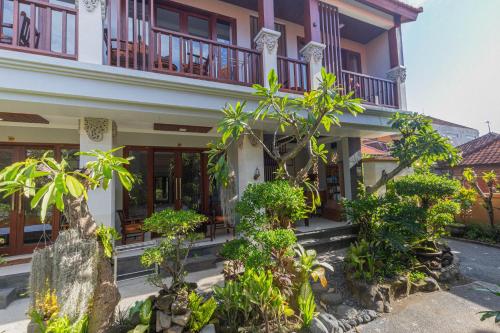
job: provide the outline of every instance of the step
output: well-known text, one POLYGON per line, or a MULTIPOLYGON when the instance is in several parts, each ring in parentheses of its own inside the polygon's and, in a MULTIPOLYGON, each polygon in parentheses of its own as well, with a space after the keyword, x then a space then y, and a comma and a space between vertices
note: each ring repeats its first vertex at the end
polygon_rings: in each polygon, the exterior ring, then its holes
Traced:
POLYGON ((305 239, 316 238, 324 238, 336 236, 355 234, 359 233, 359 225, 346 225, 333 228, 328 228, 322 229, 303 232, 297 232, 297 239, 300 241, 305 239))
POLYGON ((356 234, 349 234, 347 235, 343 235, 330 237, 314 238, 303 240, 299 242, 304 248, 309 249, 313 249, 320 253, 347 248, 358 239, 356 234))
POLYGON ((0 309, 6 309, 10 303, 17 299, 17 293, 16 288, 2 288, 4 289, 0 289, 0 309))

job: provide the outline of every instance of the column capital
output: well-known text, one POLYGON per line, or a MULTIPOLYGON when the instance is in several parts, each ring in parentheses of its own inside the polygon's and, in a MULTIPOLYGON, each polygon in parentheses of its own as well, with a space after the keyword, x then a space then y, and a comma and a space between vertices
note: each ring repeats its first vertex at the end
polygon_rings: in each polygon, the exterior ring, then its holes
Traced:
POLYGON ((321 64, 323 59, 323 52, 326 47, 326 45, 318 42, 312 41, 311 41, 303 47, 300 51, 300 54, 304 57, 306 61, 310 63, 312 62, 321 64))
POLYGON ((94 142, 99 142, 103 141, 104 135, 109 132, 113 125, 110 126, 110 120, 105 118, 97 118, 87 117, 83 119, 83 123, 81 126, 81 132, 86 134, 89 139, 94 142))
POLYGON ((277 51, 278 43, 281 33, 277 31, 265 28, 262 28, 256 36, 255 35, 254 41, 256 44, 256 49, 261 53, 266 47, 268 51, 270 53, 277 51))
POLYGON ((395 82, 399 82, 404 83, 406 80, 406 74, 407 72, 406 67, 400 65, 395 67, 391 69, 386 73, 386 77, 390 80, 395 82))

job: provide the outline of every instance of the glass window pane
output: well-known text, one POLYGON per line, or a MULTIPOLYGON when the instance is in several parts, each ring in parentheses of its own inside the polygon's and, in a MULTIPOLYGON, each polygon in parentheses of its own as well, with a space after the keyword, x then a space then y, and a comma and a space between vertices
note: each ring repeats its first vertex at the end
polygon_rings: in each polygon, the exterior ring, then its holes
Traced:
POLYGON ((201 172, 200 153, 182 153, 182 172, 181 197, 182 209, 192 209, 196 211, 201 211, 202 199, 202 181, 201 172))
MULTIPOLYGON (((24 234, 23 236, 24 244, 34 244, 48 242, 51 240, 52 232, 52 220, 54 213, 53 207, 47 210, 45 223, 42 223, 40 219, 40 211, 41 213, 40 205, 32 210, 30 205, 31 199, 27 199, 23 197, 22 204, 24 219, 24 234)), ((41 158, 45 152, 49 151, 48 157, 54 157, 54 151, 50 149, 33 148, 33 149, 26 149, 26 158, 41 158)), ((37 179, 36 184, 37 189, 42 187, 46 183, 47 179, 43 177, 37 179)))
POLYGON ((169 10, 162 8, 158 8, 157 13, 157 23, 159 27, 165 29, 175 31, 180 31, 180 17, 179 13, 169 10))
MULTIPOLYGON (((10 227, 13 216, 13 203, 14 197, 3 198, 3 194, 0 197, 0 247, 5 247, 9 245, 11 231, 10 227)), ((14 162, 14 150, 7 148, 0 148, 0 170, 10 165, 14 162)))
POLYGON ((129 156, 133 158, 130 163, 129 171, 137 177, 137 181, 134 185, 129 193, 129 197, 128 216, 132 218, 143 218, 147 217, 147 213, 148 193, 147 189, 148 169, 147 160, 148 162, 148 155, 147 151, 141 150, 129 151, 129 156))
POLYGON ((188 19, 188 33, 191 35, 204 38, 207 39, 210 37, 209 32, 209 21, 206 19, 201 18, 193 16, 189 16, 188 19))
POLYGON ((175 209, 175 168, 176 162, 175 153, 169 152, 155 152, 154 155, 154 210, 156 212, 168 208, 175 209))
POLYGON ((222 43, 229 44, 231 43, 231 24, 228 22, 218 20, 216 24, 217 40, 217 41, 222 43))

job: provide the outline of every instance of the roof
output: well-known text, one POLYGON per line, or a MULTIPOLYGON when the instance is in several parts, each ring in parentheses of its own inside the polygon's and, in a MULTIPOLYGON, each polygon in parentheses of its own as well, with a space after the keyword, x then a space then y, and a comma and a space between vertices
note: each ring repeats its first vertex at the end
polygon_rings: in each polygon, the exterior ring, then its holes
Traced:
POLYGON ((452 127, 456 127, 470 129, 476 130, 473 128, 458 124, 450 122, 440 119, 428 116, 432 121, 433 124, 448 126, 452 127))
POLYGON ((406 3, 399 0, 357 0, 357 1, 392 15, 399 16, 401 17, 401 22, 408 22, 415 21, 420 13, 424 11, 422 7, 414 7, 406 3))
POLYGON ((376 139, 364 139, 362 142, 361 150, 362 154, 365 154, 370 155, 376 157, 382 157, 389 156, 389 149, 386 143, 378 140, 376 139))
POLYGON ((491 132, 478 138, 468 142, 458 147, 462 153, 462 160, 459 165, 475 165, 496 164, 500 164, 500 134, 491 132))

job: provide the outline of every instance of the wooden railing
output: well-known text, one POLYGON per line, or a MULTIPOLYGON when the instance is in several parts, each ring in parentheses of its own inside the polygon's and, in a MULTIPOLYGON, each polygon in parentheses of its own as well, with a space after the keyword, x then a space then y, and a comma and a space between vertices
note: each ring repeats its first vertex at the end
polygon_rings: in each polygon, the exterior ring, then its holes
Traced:
POLYGON ((286 91, 295 92, 303 92, 309 90, 309 67, 307 62, 301 60, 278 56, 277 62, 278 72, 278 79, 282 86, 282 90, 286 91))
POLYGON ((261 83, 261 54, 253 50, 209 40, 154 27, 152 31, 152 50, 150 57, 153 71, 164 72, 187 76, 238 84, 249 85, 256 83, 261 83))
POLYGON ((392 81, 374 77, 358 73, 342 70, 342 84, 347 93, 353 91, 355 97, 363 99, 364 104, 365 103, 377 105, 394 108, 398 107, 398 104, 396 88, 396 83, 392 81))
POLYGON ((160 28, 150 19, 155 17, 155 2, 151 0, 108 0, 104 30, 105 56, 105 61, 108 65, 148 71, 158 72, 235 84, 248 85, 261 82, 261 54, 257 51, 164 29, 160 28))
POLYGON ((74 6, 68 7, 49 3, 38 0, 0 0, 0 47, 22 51, 73 59, 77 59, 77 36, 78 16, 77 11, 74 6))

